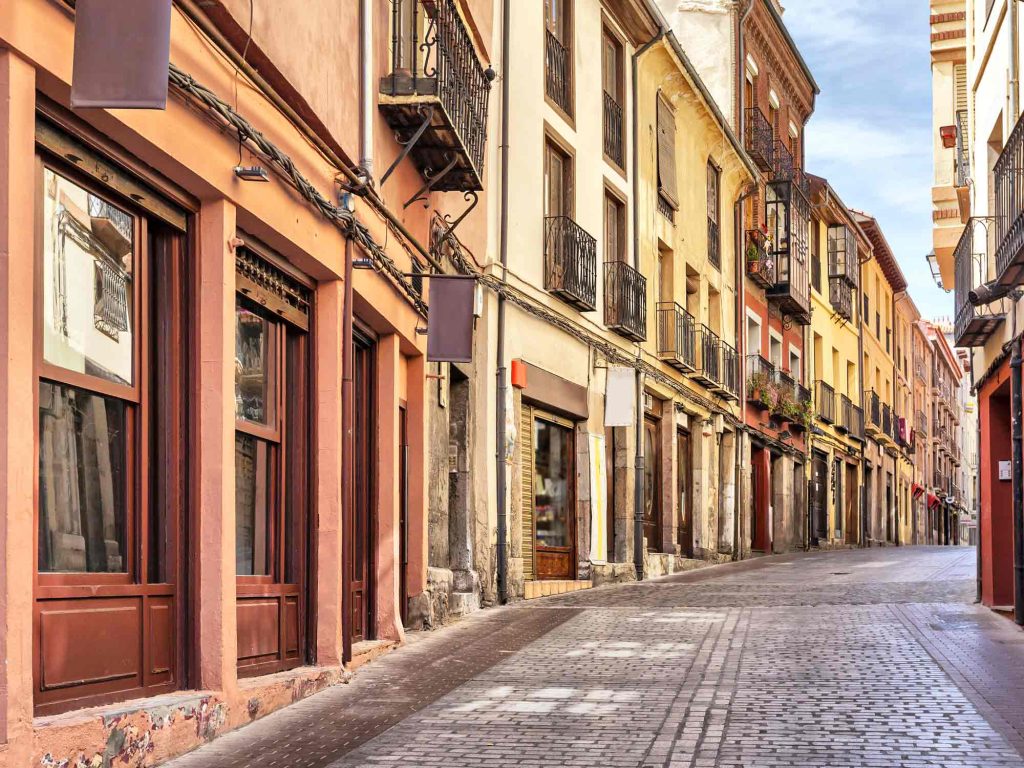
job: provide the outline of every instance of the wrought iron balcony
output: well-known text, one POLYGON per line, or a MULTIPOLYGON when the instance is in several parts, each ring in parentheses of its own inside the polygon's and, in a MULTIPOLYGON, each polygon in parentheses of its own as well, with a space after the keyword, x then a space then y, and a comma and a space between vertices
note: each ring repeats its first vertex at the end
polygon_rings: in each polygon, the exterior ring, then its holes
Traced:
POLYGON ((774 159, 772 181, 790 181, 794 179, 797 167, 793 154, 782 140, 777 138, 774 143, 773 153, 774 159))
POLYGON ((955 289, 955 307, 954 340, 957 347, 983 346, 994 331, 1004 323, 1008 309, 1006 299, 1000 299, 982 307, 974 307, 969 299, 969 292, 989 281, 989 234, 994 223, 993 217, 973 217, 968 222, 954 251, 955 289))
POLYGON ((639 342, 646 340, 646 278, 638 271, 624 262, 618 261, 605 262, 604 286, 605 292, 605 325, 628 339, 639 342))
POLYGON ((859 265, 856 237, 851 229, 845 225, 830 225, 828 230, 829 279, 838 278, 844 280, 854 287, 857 285, 859 265))
POLYGON ((835 391, 833 387, 824 381, 820 380, 815 383, 816 390, 815 394, 816 414, 820 420, 828 424, 836 424, 836 404, 835 391))
POLYGON ((739 357, 736 349, 722 340, 720 344, 721 350, 721 375, 722 379, 720 389, 723 396, 730 400, 739 400, 740 379, 739 362, 739 357))
POLYGON ((560 108, 568 115, 572 115, 572 66, 570 52, 564 44, 548 29, 546 35, 545 58, 545 81, 546 95, 560 108))
POLYGON ((382 186, 396 165, 406 156, 410 157, 426 181, 425 186, 406 205, 430 191, 482 191, 490 81, 478 57, 470 35, 459 14, 454 0, 392 0, 392 25, 395 30, 407 29, 408 33, 395 33, 392 42, 391 72, 380 80, 380 111, 403 145, 402 153, 381 179, 382 186))
POLYGON ((760 170, 764 172, 771 172, 774 168, 774 130, 769 120, 757 106, 746 108, 745 113, 745 147, 750 157, 760 170))
POLYGON ((794 180, 770 182, 766 188, 765 209, 769 240, 767 251, 775 270, 775 282, 765 291, 768 300, 777 304, 780 310, 801 325, 810 325, 810 291, 808 265, 809 255, 810 203, 805 193, 794 180))
POLYGON ((854 301, 853 297, 854 287, 847 281, 841 278, 829 277, 829 294, 830 302, 836 314, 847 321, 852 321, 854 316, 854 301))
POLYGON ((878 395, 873 389, 865 394, 866 424, 866 432, 868 436, 876 436, 883 431, 881 401, 878 395))
POLYGON ((956 145, 955 154, 956 166, 956 187, 963 188, 968 186, 971 178, 968 110, 957 110, 956 115, 956 145))
POLYGON ((747 275, 758 285, 766 289, 774 285, 775 281, 775 272, 774 263, 766 248, 766 235, 758 230, 748 230, 746 234, 745 263, 747 275))
POLYGON ((893 440, 893 423, 891 407, 886 403, 881 403, 881 420, 880 431, 881 435, 890 440, 893 440))
POLYGON ((697 357, 693 378, 708 387, 718 389, 723 385, 721 350, 721 339, 705 325, 701 324, 697 329, 696 347, 697 357))
POLYGON ((995 238, 996 247, 995 254, 996 280, 1003 286, 1018 286, 1024 278, 1024 115, 1018 120, 994 166, 995 214, 996 233, 995 238))
POLYGON ((746 401, 764 408, 768 408, 774 397, 774 389, 776 385, 777 377, 774 365, 761 355, 749 355, 746 359, 747 388, 746 395, 746 401))
POLYGON ((596 239, 583 229, 570 218, 565 216, 546 217, 545 260, 545 289, 582 311, 593 311, 596 307, 596 239))
POLYGON ((604 152, 620 169, 624 166, 623 123, 623 109, 614 96, 604 91, 603 131, 604 135, 604 152))
POLYGON ((851 436, 858 440, 863 442, 865 438, 864 410, 847 399, 844 403, 844 409, 848 408, 849 412, 844 418, 848 425, 848 431, 851 436))
POLYGON ((916 415, 916 431, 922 435, 927 436, 929 432, 928 418, 924 412, 918 411, 916 415))
POLYGON ((662 302, 657 304, 658 332, 658 346, 660 359, 673 367, 685 372, 694 372, 696 364, 696 331, 694 318, 689 312, 678 304, 673 302, 662 302))

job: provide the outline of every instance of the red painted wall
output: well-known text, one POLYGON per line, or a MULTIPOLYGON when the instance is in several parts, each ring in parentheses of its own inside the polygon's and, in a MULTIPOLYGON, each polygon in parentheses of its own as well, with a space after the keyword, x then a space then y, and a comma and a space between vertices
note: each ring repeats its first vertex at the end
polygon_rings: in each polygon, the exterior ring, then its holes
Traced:
POLYGON ((982 563, 982 601, 987 606, 1012 606, 1014 597, 1013 582, 1012 484, 998 479, 999 462, 1011 459, 1009 367, 1004 363, 1001 369, 986 382, 979 394, 982 442, 980 448, 981 495, 980 500, 982 563))

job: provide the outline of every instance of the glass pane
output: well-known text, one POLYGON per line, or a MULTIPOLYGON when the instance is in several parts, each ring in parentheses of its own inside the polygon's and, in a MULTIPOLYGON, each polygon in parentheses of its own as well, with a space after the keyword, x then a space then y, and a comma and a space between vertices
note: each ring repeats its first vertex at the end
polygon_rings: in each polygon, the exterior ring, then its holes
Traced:
POLYGON ((43 231, 41 235, 43 247, 43 352, 45 361, 63 368, 124 384, 132 384, 133 328, 134 217, 48 169, 44 169, 43 231))
POLYGON ((236 575, 271 575, 271 537, 273 518, 271 444, 241 433, 236 433, 235 473, 236 481, 236 575))
POLYGON ((541 546, 566 547, 571 546, 570 535, 571 493, 569 484, 572 480, 571 470, 572 430, 536 418, 534 422, 535 467, 534 489, 535 497, 535 518, 537 542, 541 546))
POLYGON ((127 514, 127 406, 121 401, 49 382, 41 382, 39 412, 39 545, 38 560, 40 572, 62 572, 123 573, 127 571, 126 546, 127 514))
POLYGON ((277 364, 277 343, 276 326, 264 318, 244 308, 240 302, 236 305, 236 418, 273 426, 275 415, 277 364))

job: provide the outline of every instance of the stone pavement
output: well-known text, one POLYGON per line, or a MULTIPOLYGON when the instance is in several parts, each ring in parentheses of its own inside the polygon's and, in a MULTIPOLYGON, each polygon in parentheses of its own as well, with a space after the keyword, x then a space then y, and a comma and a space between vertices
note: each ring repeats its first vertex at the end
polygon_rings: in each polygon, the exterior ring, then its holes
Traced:
POLYGON ((174 768, 219 768, 223 766, 516 766, 643 767, 718 766, 723 768, 935 766, 1024 767, 1024 634, 1008 621, 974 605, 974 551, 966 549, 902 548, 810 553, 760 559, 636 584, 607 587, 479 613, 450 628, 431 633, 357 672, 353 682, 313 696, 170 764, 174 768))

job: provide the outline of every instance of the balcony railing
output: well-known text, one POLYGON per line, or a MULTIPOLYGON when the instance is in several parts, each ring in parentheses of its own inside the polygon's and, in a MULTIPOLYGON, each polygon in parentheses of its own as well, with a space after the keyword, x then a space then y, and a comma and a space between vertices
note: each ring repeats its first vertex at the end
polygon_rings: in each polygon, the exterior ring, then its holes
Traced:
POLYGON ((774 262, 766 247, 766 239, 765 234, 757 230, 748 230, 746 234, 745 263, 747 275, 757 284, 766 289, 774 285, 775 281, 775 273, 774 262))
POLYGON ((873 436, 878 434, 882 429, 881 400, 878 394, 873 390, 865 393, 866 425, 867 434, 873 436))
POLYGON ((989 234, 994 223, 993 217, 973 217, 968 222, 954 251, 955 304, 954 340, 957 347, 983 346, 994 331, 1004 323, 1007 311, 1006 300, 1001 299, 981 307, 974 307, 969 299, 969 292, 989 281, 989 234))
POLYGON ((994 166, 996 245, 995 258, 996 278, 1003 286, 1017 286, 1024 275, 1024 115, 1018 120, 994 166))
POLYGON ((721 268, 721 241, 719 223, 708 217, 707 227, 708 260, 715 268, 721 268))
POLYGON ((792 153, 781 139, 776 139, 773 147, 774 159, 772 181, 789 181, 793 180, 797 167, 792 153))
POLYGON ((791 316, 800 325, 810 325, 810 291, 808 265, 809 254, 810 204, 806 194, 794 180, 770 182, 766 187, 765 209, 770 245, 766 248, 775 268, 775 283, 766 290, 767 299, 776 303, 782 312, 791 316))
POLYGON ((824 381, 820 380, 815 383, 815 396, 816 412, 819 419, 828 424, 836 424, 836 402, 835 391, 833 387, 824 381))
POLYGON ((721 346, 721 339, 705 325, 701 324, 698 328, 696 345, 697 357, 694 375, 696 380, 712 388, 720 388, 723 384, 721 346))
POLYGON ((776 406, 773 410, 773 415, 784 417, 788 417, 787 409, 796 401, 796 383, 791 374, 785 371, 778 370, 776 374, 777 397, 776 402, 776 406))
POLYGON ((771 362, 760 355, 749 355, 746 359, 747 388, 746 397, 747 401, 763 408, 770 407, 774 394, 774 389, 777 379, 775 367, 771 362))
POLYGON ((409 32, 395 35, 392 48, 391 72, 380 80, 380 108, 389 126, 406 142, 405 151, 428 182, 427 191, 482 191, 490 83, 454 0, 392 0, 392 28, 409 32))
POLYGON ((850 435, 863 442, 865 435, 864 414, 863 409, 858 406, 853 405, 852 401, 848 401, 844 404, 844 408, 849 407, 849 414, 843 417, 849 425, 848 431, 850 435))
POLYGON ((853 321, 854 303, 853 295, 854 287, 846 280, 841 278, 829 277, 829 294, 830 302, 836 314, 847 321, 853 321))
POLYGON ((546 30, 545 69, 546 94, 553 102, 567 114, 572 115, 572 73, 570 53, 566 47, 551 30, 546 30))
POLYGON ((565 216, 546 217, 545 268, 545 289, 582 311, 593 311, 596 307, 596 239, 583 229, 570 218, 565 216))
POLYGON ((925 413, 919 410, 916 414, 916 431, 926 437, 929 433, 928 419, 925 413))
POLYGON ((956 115, 956 187, 968 187, 971 178, 968 110, 957 110, 956 115))
POLYGON ((774 130, 769 120, 757 106, 746 108, 745 140, 747 153, 762 172, 771 172, 774 167, 774 130))
POLYGON ((635 341, 642 341, 646 339, 646 278, 638 271, 624 262, 618 261, 605 262, 604 288, 605 292, 605 325, 628 339, 635 341))
POLYGON ((886 403, 881 403, 881 417, 880 430, 882 435, 889 439, 893 439, 893 423, 891 407, 886 403))
POLYGON ((720 344, 721 352, 721 394, 731 400, 739 400, 740 381, 739 358, 736 349, 722 340, 720 344))
POLYGON ((620 169, 624 164, 623 127, 623 109, 614 96, 604 91, 604 114, 603 118, 604 140, 604 152, 620 169))
POLYGON ((662 302, 657 305, 659 358, 668 364, 684 372, 693 372, 696 365, 696 332, 694 318, 689 312, 678 304, 673 302, 662 302))

